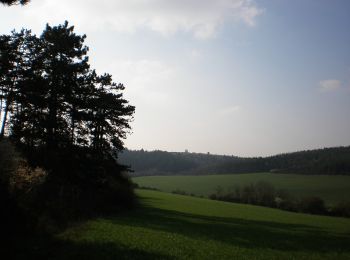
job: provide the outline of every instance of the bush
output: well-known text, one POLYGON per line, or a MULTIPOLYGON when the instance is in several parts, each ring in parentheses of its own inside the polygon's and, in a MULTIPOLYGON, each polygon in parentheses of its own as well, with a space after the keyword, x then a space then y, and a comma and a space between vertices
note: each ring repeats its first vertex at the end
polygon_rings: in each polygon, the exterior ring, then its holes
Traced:
POLYGON ((333 207, 331 211, 332 215, 337 216, 346 217, 350 217, 350 203, 348 200, 347 202, 343 201, 341 202, 340 202, 336 205, 333 207))
MULTIPOLYGON (((59 226, 63 226, 70 222, 103 214, 111 214, 119 211, 122 209, 132 207, 135 203, 135 196, 131 182, 127 179, 115 179, 111 177, 105 180, 104 182, 83 184, 54 179, 50 179, 42 185, 38 193, 37 208, 41 211, 40 215, 47 219, 50 230, 52 222, 59 226)), ((45 225, 47 223, 40 223, 45 225)))
POLYGON ((269 183, 261 181, 257 183, 256 182, 254 189, 255 189, 256 197, 256 202, 259 206, 260 205, 271 207, 275 207, 276 203, 275 199, 277 196, 275 188, 269 183))
POLYGON ((158 188, 152 187, 142 186, 138 186, 139 189, 147 190, 160 191, 158 188))
POLYGON ((2 209, 5 226, 19 226, 17 222, 7 223, 15 216, 22 215, 14 212, 19 210, 26 216, 26 220, 21 222, 27 223, 32 227, 41 230, 51 231, 57 227, 66 225, 70 221, 97 215, 118 211, 122 208, 129 208, 135 205, 136 199, 132 183, 128 177, 121 173, 127 169, 117 164, 112 157, 89 154, 83 149, 69 150, 51 152, 38 149, 27 154, 28 162, 18 156, 15 147, 5 138, 0 144, 0 201, 2 209))
POLYGON ((209 198, 212 199, 227 201, 232 202, 244 203, 258 205, 273 207, 276 205, 275 199, 277 195, 276 191, 272 185, 268 183, 264 182, 259 182, 255 184, 250 184, 242 187, 236 186, 231 189, 231 191, 225 193, 220 186, 217 188, 215 193, 210 195, 209 198))
POLYGON ((178 189, 174 190, 170 193, 182 195, 186 195, 189 196, 190 194, 183 190, 178 189))
POLYGON ((9 187, 11 192, 16 193, 27 194, 32 192, 36 189, 42 184, 44 183, 47 176, 47 172, 41 168, 39 167, 34 168, 34 169, 30 167, 26 161, 22 160, 20 160, 17 168, 9 178, 9 187))
POLYGON ((45 216, 43 219, 48 220, 48 224, 52 223, 57 223, 57 225, 64 225, 70 221, 103 214, 108 214, 118 211, 123 208, 129 208, 134 206, 136 201, 136 197, 134 193, 134 186, 127 175, 122 173, 126 168, 117 164, 113 157, 92 153, 83 148, 75 147, 71 149, 58 150, 50 152, 43 150, 38 150, 35 154, 31 154, 30 158, 33 165, 40 165, 46 168, 48 173, 43 184, 39 187, 37 199, 35 206, 40 213, 39 214, 45 216))
POLYGON ((302 200, 298 200, 290 196, 290 194, 284 190, 276 190, 271 184, 264 182, 259 182, 257 183, 253 183, 242 187, 236 186, 229 191, 225 193, 221 187, 217 188, 215 193, 209 195, 209 199, 233 202, 242 203, 272 207, 276 207, 283 210, 304 212, 305 213, 327 215, 331 214, 337 216, 350 216, 350 203, 342 203, 333 208, 331 212, 327 209, 324 202, 321 198, 315 197, 303 198, 302 200))
POLYGON ((307 197, 300 200, 298 207, 299 210, 306 213, 317 214, 327 214, 328 212, 325 206, 325 204, 323 200, 321 198, 317 197, 307 197))
POLYGON ((0 217, 0 227, 1 233, 0 241, 2 241, 2 248, 9 250, 11 250, 11 248, 17 241, 19 236, 25 234, 27 226, 27 221, 24 217, 23 211, 21 209, 18 205, 16 198, 10 191, 9 184, 9 180, 16 170, 18 166, 18 155, 15 150, 14 146, 6 139, 2 139, 0 142, 0 208, 1 212, 0 217))
POLYGON ((19 156, 15 149, 15 148, 7 138, 0 140, 0 181, 6 185, 9 181, 10 176, 14 173, 18 166, 19 156))
POLYGON ((298 211, 298 206, 296 201, 290 198, 285 198, 285 199, 278 197, 277 196, 275 200, 276 202, 276 207, 283 210, 291 211, 295 212, 298 211))

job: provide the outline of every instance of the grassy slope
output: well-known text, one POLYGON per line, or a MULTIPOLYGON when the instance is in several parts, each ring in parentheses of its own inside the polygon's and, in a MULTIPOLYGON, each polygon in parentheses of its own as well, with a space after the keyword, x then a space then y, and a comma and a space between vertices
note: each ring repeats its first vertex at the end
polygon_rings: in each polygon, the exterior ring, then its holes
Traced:
POLYGON ((57 236, 60 242, 45 248, 50 252, 50 259, 350 259, 350 219, 335 218, 292 213, 261 207, 229 203, 152 191, 138 190, 137 194, 141 197, 142 207, 134 211, 126 212, 115 217, 103 218, 88 221, 67 230, 57 236))
POLYGON ((262 180, 271 183, 277 188, 285 189, 295 196, 318 196, 323 198, 328 203, 334 203, 343 200, 349 200, 350 196, 350 176, 340 176, 318 175, 310 176, 290 174, 253 173, 251 174, 215 175, 195 176, 160 176, 138 177, 133 178, 133 181, 142 186, 158 188, 163 191, 170 192, 176 189, 183 190, 190 193, 207 196, 215 191, 215 190, 219 185, 225 189, 231 188, 235 185, 243 185, 262 180))

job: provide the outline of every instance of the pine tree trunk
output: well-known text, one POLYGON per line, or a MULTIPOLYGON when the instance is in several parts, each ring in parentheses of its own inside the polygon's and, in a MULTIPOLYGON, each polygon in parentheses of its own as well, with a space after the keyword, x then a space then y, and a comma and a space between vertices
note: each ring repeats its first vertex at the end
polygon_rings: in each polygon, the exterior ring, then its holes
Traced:
POLYGON ((75 111, 75 107, 73 105, 72 109, 71 122, 72 127, 71 125, 72 129, 71 130, 71 144, 73 147, 74 143, 74 139, 75 123, 75 119, 74 115, 75 111))
POLYGON ((6 125, 7 118, 9 107, 9 99, 8 99, 5 106, 4 114, 2 122, 1 130, 0 134, 0 138, 1 140, 4 136, 5 129, 6 125))
MULTIPOLYGON (((3 99, 1 96, 0 101, 0 121, 1 119, 3 107, 3 99)), ((3 92, 2 90, 1 93, 3 92)))

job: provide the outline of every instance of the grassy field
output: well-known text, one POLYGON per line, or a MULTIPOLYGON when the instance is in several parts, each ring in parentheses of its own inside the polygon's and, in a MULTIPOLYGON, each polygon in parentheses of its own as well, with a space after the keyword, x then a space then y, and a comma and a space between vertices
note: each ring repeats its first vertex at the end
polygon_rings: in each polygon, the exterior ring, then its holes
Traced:
POLYGON ((265 181, 271 183, 275 188, 287 190, 295 197, 314 196, 318 196, 324 199, 329 204, 333 204, 342 201, 349 201, 350 195, 350 176, 340 176, 318 175, 309 176, 292 174, 253 173, 251 174, 214 175, 196 176, 159 176, 137 177, 133 178, 133 181, 141 186, 157 188, 162 191, 170 192, 179 189, 197 195, 207 196, 212 193, 214 193, 217 187, 220 186, 225 190, 229 189, 237 185, 243 185, 260 181, 265 181))
MULTIPOLYGON (((222 202, 146 190, 137 190, 141 200, 141 207, 135 210, 126 212, 113 217, 101 218, 87 221, 68 229, 57 235, 55 243, 38 246, 29 244, 32 256, 37 251, 36 259, 40 258, 46 250, 45 259, 270 259, 350 259, 350 219, 327 217, 293 213, 262 207, 222 202)), ((25 254, 24 259, 31 255, 25 254)))

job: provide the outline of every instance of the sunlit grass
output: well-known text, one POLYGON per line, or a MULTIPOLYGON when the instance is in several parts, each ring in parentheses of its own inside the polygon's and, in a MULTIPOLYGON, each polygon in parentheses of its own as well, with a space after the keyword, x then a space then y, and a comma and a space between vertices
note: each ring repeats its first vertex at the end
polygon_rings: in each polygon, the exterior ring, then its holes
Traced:
POLYGON ((178 189, 197 195, 207 196, 215 192, 216 188, 220 186, 225 190, 229 189, 237 185, 244 185, 260 181, 270 182, 275 188, 287 190, 295 197, 316 196, 323 198, 329 204, 333 204, 342 201, 348 201, 350 197, 350 176, 309 175, 283 174, 261 173, 253 173, 251 174, 214 175, 194 176, 160 176, 138 177, 133 178, 133 181, 141 186, 152 187, 168 192, 178 189))

